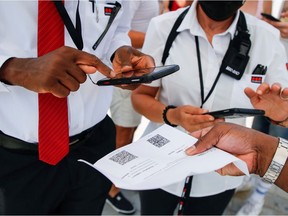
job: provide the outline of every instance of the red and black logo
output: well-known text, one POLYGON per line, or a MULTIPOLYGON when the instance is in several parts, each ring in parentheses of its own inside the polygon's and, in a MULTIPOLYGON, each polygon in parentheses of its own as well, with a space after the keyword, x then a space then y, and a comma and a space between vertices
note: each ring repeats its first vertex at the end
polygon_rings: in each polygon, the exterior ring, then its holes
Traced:
POLYGON ((106 8, 105 6, 104 11, 105 16, 110 16, 112 13, 113 8, 107 7, 106 8))
POLYGON ((251 82, 254 83, 256 83, 261 84, 262 82, 263 77, 256 76, 252 76, 251 78, 251 82))

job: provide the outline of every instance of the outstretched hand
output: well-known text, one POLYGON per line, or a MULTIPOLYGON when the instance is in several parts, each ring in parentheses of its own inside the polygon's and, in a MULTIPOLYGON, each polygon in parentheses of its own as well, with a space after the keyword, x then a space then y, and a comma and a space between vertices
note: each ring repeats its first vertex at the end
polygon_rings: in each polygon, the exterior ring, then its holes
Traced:
POLYGON ((266 83, 262 83, 257 89, 256 91, 250 88, 249 87, 244 90, 245 94, 249 97, 250 101, 254 108, 259 109, 261 109, 265 111, 265 116, 269 117, 272 120, 276 122, 282 122, 288 119, 288 88, 286 88, 282 89, 281 85, 278 83, 276 83, 270 86, 266 83))
MULTIPOLYGON (((229 123, 219 123, 212 127, 203 129, 190 134, 199 139, 194 146, 187 149, 186 152, 189 155, 193 155, 201 153, 213 147, 216 147, 233 155, 246 162, 249 172, 257 174, 263 176, 267 169, 271 161, 278 144, 278 139, 276 138, 249 128, 229 123)), ((223 175, 239 176, 244 174, 232 163, 216 171, 220 174, 223 175)))

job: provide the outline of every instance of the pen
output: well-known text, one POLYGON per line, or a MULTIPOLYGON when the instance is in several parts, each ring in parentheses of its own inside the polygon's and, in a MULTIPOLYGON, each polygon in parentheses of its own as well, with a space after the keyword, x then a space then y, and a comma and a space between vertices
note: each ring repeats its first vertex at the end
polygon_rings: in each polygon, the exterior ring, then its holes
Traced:
POLYGON ((257 75, 265 75, 267 71, 267 66, 266 66, 259 64, 255 67, 255 68, 253 72, 252 73, 252 74, 257 75))
POLYGON ((96 5, 96 21, 98 24, 99 20, 99 16, 98 5, 97 0, 94 1, 96 5))

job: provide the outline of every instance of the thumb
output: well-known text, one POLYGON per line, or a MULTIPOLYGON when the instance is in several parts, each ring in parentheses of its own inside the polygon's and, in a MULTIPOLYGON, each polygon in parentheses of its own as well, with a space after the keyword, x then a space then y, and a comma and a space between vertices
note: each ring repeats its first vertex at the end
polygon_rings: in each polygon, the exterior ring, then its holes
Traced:
POLYGON ((246 87, 244 90, 244 92, 249 99, 250 99, 257 95, 255 91, 249 87, 246 87))

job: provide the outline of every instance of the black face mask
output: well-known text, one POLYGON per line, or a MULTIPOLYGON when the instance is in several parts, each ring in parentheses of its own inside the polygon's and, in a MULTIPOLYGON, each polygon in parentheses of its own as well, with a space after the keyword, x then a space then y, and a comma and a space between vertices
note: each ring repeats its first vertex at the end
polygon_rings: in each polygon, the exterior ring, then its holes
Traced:
POLYGON ((239 0, 230 1, 224 0, 220 1, 208 0, 200 0, 199 3, 201 7, 205 13, 209 18, 214 20, 217 21, 223 21, 236 14, 237 10, 243 5, 245 1, 239 0))

